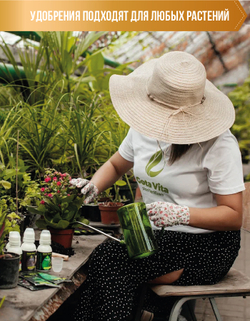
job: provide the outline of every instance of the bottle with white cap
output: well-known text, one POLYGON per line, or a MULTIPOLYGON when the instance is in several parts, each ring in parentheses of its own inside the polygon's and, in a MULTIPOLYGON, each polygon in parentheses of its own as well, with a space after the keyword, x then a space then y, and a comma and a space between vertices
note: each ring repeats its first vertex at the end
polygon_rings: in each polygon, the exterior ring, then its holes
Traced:
POLYGON ((34 229, 32 228, 26 228, 24 234, 23 239, 23 243, 21 247, 22 251, 23 251, 22 258, 22 271, 34 271, 36 268, 35 258, 36 254, 35 237, 34 229))
POLYGON ((20 233, 17 231, 10 231, 9 234, 9 241, 6 246, 5 249, 7 252, 8 250, 8 249, 10 246, 12 242, 12 241, 17 242, 18 239, 18 244, 21 248, 21 240, 20 233))
POLYGON ((52 249, 50 245, 51 243, 51 235, 49 230, 43 230, 40 235, 39 245, 37 249, 37 261, 36 266, 37 270, 44 271, 50 271, 51 269, 51 265, 52 249))
POLYGON ((20 257, 19 272, 21 269, 21 260, 22 256, 21 241, 20 233, 17 231, 10 231, 9 236, 9 242, 6 246, 6 251, 10 253, 14 253, 20 255, 20 257))

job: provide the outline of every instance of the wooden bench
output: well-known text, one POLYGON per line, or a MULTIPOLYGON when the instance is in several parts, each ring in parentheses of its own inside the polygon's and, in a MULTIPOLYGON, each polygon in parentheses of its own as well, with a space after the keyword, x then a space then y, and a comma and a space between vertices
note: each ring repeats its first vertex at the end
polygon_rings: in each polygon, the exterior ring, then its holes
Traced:
MULTIPOLYGON (((216 297, 237 297, 241 296, 243 297, 250 296, 250 278, 239 271, 233 268, 232 268, 222 281, 214 285, 194 286, 182 286, 160 285, 154 285, 150 286, 153 291, 158 295, 162 297, 168 297, 166 296, 176 297, 177 300, 172 308, 170 316, 169 321, 177 321, 181 309, 184 303, 191 300, 200 299, 200 298, 204 299, 208 298, 211 304, 215 316, 217 321, 222 321, 221 317, 218 310, 215 300, 216 297)), ((197 321, 194 313, 195 312, 191 310, 191 316, 193 321, 197 321)))

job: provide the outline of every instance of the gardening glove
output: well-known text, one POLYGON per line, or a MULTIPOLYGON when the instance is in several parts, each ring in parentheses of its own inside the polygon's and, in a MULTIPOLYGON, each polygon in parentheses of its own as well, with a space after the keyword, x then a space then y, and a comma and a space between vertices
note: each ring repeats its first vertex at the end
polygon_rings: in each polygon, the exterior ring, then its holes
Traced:
POLYGON ((152 202, 154 203, 146 204, 146 206, 147 214, 156 227, 168 227, 176 225, 187 225, 189 224, 190 216, 189 207, 185 206, 182 206, 167 202, 152 202))
POLYGON ((85 195, 86 195, 86 197, 84 201, 84 204, 86 204, 90 203, 95 200, 99 192, 97 187, 90 181, 86 179, 78 178, 76 179, 74 179, 70 180, 70 184, 74 185, 79 188, 84 187, 81 189, 81 193, 85 195))

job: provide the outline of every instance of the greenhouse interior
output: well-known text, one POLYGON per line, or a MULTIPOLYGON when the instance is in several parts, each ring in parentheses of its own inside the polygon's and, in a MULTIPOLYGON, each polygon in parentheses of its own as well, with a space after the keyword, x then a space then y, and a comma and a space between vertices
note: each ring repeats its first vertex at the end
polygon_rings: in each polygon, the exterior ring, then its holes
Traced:
MULTIPOLYGON (((0 32, 0 259, 0 320, 9 321, 106 320, 235 321, 250 321, 250 315, 250 57, 250 3, 246 1, 242 4, 248 16, 239 31, 126 31, 0 32), (175 62, 167 64, 170 71, 179 55, 188 59, 195 59, 198 68, 205 68, 207 79, 215 91, 234 112, 235 120, 217 135, 212 136, 213 126, 203 135, 213 139, 229 129, 236 145, 241 163, 235 183, 242 180, 231 193, 213 187, 219 175, 233 186, 229 178, 236 167, 215 160, 225 158, 223 141, 214 155, 205 155, 203 162, 216 164, 217 168, 205 175, 211 185, 211 204, 217 204, 221 217, 226 217, 224 228, 207 222, 195 223, 196 214, 190 202, 182 204, 175 189, 171 182, 157 180, 167 167, 171 173, 169 177, 189 189, 185 195, 192 200, 198 191, 194 189, 189 174, 183 168, 194 145, 198 145, 197 154, 205 153, 208 139, 197 141, 186 139, 173 141, 172 145, 190 146, 170 164, 163 159, 169 155, 153 128, 155 113, 150 113, 146 106, 157 106, 159 113, 166 108, 173 110, 164 121, 164 127, 174 128, 176 137, 181 135, 181 127, 174 127, 177 119, 187 122, 186 132, 201 114, 194 115, 191 109, 198 104, 177 107, 162 101, 149 92, 144 99, 139 86, 146 83, 144 66, 155 66, 167 56, 175 62), (163 276, 173 273, 185 266, 183 274, 169 283, 154 282, 161 275, 152 273, 138 285, 139 274, 147 274, 154 257, 158 256, 157 248, 145 253, 143 242, 147 243, 151 236, 146 235, 147 241, 138 241, 152 227, 156 237, 163 238, 165 227, 173 227, 180 224, 187 225, 217 233, 221 229, 226 233, 241 231, 240 246, 227 274, 216 281, 196 281, 185 284, 185 278, 192 268, 186 269, 193 255, 179 251, 187 258, 166 269, 163 276), (132 210, 140 217, 137 229, 146 228, 141 234, 127 236, 129 229, 132 210), (120 250, 131 256, 121 266, 119 277, 108 273, 108 266, 115 271, 120 250), (169 218, 173 202, 175 210, 187 211, 188 221, 180 221, 182 213, 178 213, 174 224, 169 218), (16 259, 17 265, 4 271, 9 251, 16 259), (233 219, 236 212, 242 212, 242 223, 238 228, 228 222, 233 219), (146 160, 147 148, 155 138, 154 155, 146 160), (102 212, 116 205, 117 209, 106 217, 102 212), (238 197, 242 197, 242 211, 232 202, 238 202, 238 197), (107 252, 103 260, 97 256, 106 246, 107 252), (137 108, 144 111, 139 125, 137 108), (167 311, 164 316, 161 307, 169 304, 167 311), (180 174, 175 172, 179 162, 182 168, 180 174), (151 308, 155 301, 161 308, 151 308), (151 198, 154 205, 147 207, 151 198), (138 153, 144 153, 140 161, 138 153), (186 175, 182 183, 180 175, 186 175), (70 243, 64 243, 67 235, 70 243), (129 95, 133 90, 135 97, 129 95), (126 112, 126 103, 130 106, 126 112), (62 267, 56 265, 59 260, 62 267)), ((162 73, 158 68, 161 79, 155 74, 153 85, 148 79, 147 86, 161 96, 162 79, 177 80, 177 74, 162 73)), ((200 105, 209 106, 209 96, 205 92, 200 105)), ((224 256, 222 249, 218 246, 215 262, 224 256)), ((198 82, 198 77, 184 84, 185 89, 198 82)), ((209 249, 202 252, 199 262, 208 255, 209 249)), ((232 255, 234 245, 229 245, 227 255, 232 255)), ((199 182, 194 186, 200 189, 203 183, 199 182)), ((228 116, 223 113, 220 124, 228 116)), ((172 101, 182 100, 179 94, 172 101)), ((203 213, 209 206, 200 206, 203 213)), ((184 82, 178 77, 177 85, 184 82)), ((168 136, 172 129, 166 129, 168 136)))

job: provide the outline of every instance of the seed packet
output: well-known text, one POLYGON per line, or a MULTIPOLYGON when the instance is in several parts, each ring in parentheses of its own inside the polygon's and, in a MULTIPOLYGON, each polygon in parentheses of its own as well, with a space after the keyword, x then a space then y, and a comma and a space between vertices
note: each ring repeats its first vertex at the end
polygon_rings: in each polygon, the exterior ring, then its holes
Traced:
POLYGON ((59 284, 63 283, 64 282, 72 282, 72 280, 56 276, 46 273, 38 272, 38 275, 42 278, 48 281, 58 285, 59 284))
POLYGON ((18 286, 19 285, 32 291, 42 290, 44 289, 48 289, 48 287, 46 286, 36 286, 32 284, 25 279, 19 278, 18 282, 18 286))
POLYGON ((46 280, 42 278, 35 272, 25 273, 26 272, 21 272, 20 275, 21 278, 23 278, 31 283, 36 286, 45 286, 45 285, 49 287, 59 287, 59 286, 46 280))

